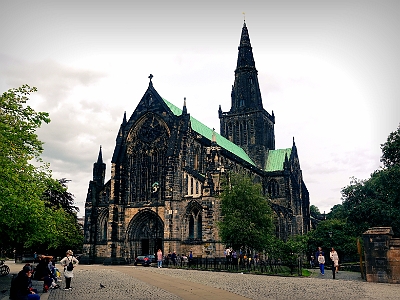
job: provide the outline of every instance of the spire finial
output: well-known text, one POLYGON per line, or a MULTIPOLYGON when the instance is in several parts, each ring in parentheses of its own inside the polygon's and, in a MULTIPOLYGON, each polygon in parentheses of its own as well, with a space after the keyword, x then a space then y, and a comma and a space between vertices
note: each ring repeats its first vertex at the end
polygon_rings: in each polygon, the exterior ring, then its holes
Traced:
POLYGON ((244 20, 244 24, 245 22, 245 12, 242 12, 244 20))
POLYGON ((186 97, 184 97, 184 101, 182 113, 185 114, 187 114, 186 101, 186 97))
POLYGON ((102 153, 102 145, 100 145, 100 147, 98 157, 97 163, 101 164, 102 162, 103 164, 102 153))
POLYGON ((216 144, 216 137, 215 132, 215 128, 213 128, 212 131, 212 142, 215 142, 216 144))
POLYGON ((147 77, 150 79, 149 84, 149 86, 152 86, 153 85, 152 82, 153 75, 151 74, 147 77))

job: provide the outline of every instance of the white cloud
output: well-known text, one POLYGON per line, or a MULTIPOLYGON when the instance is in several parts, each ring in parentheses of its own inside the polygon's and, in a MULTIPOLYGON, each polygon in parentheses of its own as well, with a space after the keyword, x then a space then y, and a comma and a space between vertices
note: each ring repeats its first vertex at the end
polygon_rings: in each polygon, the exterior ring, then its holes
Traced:
POLYGON ((385 142, 387 135, 398 127, 400 106, 399 61, 396 56, 400 49, 397 31, 400 23, 397 13, 399 5, 393 2, 378 3, 374 1, 329 2, 299 1, 232 3, 228 8, 224 2, 199 2, 194 7, 182 2, 166 3, 102 2, 95 6, 85 1, 78 3, 61 3, 36 1, 20 6, 13 2, 1 5, 9 13, 0 20, 0 39, 6 42, 0 51, 0 87, 2 91, 27 83, 38 88, 38 94, 32 97, 32 105, 36 110, 49 112, 52 122, 39 130, 39 138, 45 142, 44 160, 50 162, 54 177, 71 179, 68 190, 75 195, 82 214, 88 185, 100 146, 107 166, 107 179, 110 175, 110 163, 117 133, 125 110, 129 119, 148 86, 148 75, 152 72, 154 85, 161 96, 181 108, 185 96, 189 113, 204 124, 219 131, 218 104, 225 111, 229 110, 231 87, 233 83, 242 21, 242 11, 246 11, 246 20, 252 44, 265 109, 269 112, 274 111, 276 118, 275 130, 277 148, 291 147, 293 135, 297 146, 304 178, 310 193, 311 203, 328 212, 331 207, 340 202, 340 189, 349 184, 349 177, 367 178, 373 170, 379 168, 380 144, 385 142))

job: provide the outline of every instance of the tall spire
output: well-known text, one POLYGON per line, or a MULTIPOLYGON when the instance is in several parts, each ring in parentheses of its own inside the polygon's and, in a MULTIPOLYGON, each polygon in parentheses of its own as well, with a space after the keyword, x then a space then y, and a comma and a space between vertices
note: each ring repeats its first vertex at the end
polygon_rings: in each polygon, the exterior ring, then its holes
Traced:
POLYGON ((99 151, 97 163, 100 164, 104 163, 103 162, 102 155, 102 147, 100 144, 100 150, 99 151))
POLYGON ((235 72, 235 78, 231 94, 231 107, 229 112, 224 112, 219 108, 218 113, 220 121, 220 134, 242 148, 256 164, 259 168, 264 168, 267 157, 268 150, 275 149, 275 137, 274 130, 275 116, 268 113, 263 107, 261 94, 258 79, 258 73, 255 65, 248 29, 244 20, 238 51, 237 65, 235 72))
POLYGON ((244 22, 241 35, 240 43, 238 49, 238 53, 237 66, 235 72, 235 79, 231 94, 232 102, 231 112, 254 110, 258 110, 263 109, 262 100, 258 80, 258 72, 256 69, 248 30, 245 22, 244 22))

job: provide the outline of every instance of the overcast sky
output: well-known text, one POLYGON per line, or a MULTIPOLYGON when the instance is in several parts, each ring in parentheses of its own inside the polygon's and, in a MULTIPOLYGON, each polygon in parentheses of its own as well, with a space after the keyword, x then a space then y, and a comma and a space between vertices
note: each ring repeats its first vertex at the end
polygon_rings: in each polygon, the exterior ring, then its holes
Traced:
POLYGON ((37 87, 38 91, 29 103, 35 110, 49 112, 52 122, 39 130, 39 139, 45 142, 43 159, 50 163, 54 178, 70 179, 69 190, 74 195, 82 217, 89 182, 92 178, 92 168, 101 145, 109 179, 115 140, 125 110, 129 118, 146 90, 150 72, 154 75, 153 84, 160 95, 180 108, 186 96, 188 112, 207 126, 219 130, 218 105, 225 111, 230 110, 230 93, 233 82, 244 12, 258 72, 264 108, 275 115, 276 148, 289 148, 295 138, 304 179, 309 191, 311 204, 316 205, 322 212, 341 202, 340 190, 350 183, 350 176, 366 180, 374 170, 380 168, 381 144, 385 142, 389 133, 396 130, 400 120, 400 60, 398 56, 400 52, 400 1, 354 1, 174 1, 35 1, 1 0, 0 5, 0 92, 26 84, 37 87))

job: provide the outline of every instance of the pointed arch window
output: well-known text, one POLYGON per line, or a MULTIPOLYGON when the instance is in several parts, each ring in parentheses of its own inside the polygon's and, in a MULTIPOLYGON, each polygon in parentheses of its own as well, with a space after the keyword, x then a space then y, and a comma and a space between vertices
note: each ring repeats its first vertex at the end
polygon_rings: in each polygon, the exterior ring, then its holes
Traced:
POLYGON ((127 179, 120 182, 124 185, 120 187, 121 196, 131 203, 149 201, 158 201, 163 193, 159 192, 155 193, 152 189, 153 184, 157 183, 161 192, 165 186, 165 178, 161 175, 166 164, 166 155, 167 141, 170 135, 169 129, 163 121, 153 114, 150 113, 136 123, 129 133, 127 140, 127 158, 128 162, 127 166, 120 170, 122 174, 127 175, 127 179))
POLYGON ((275 198, 279 196, 280 195, 279 186, 278 182, 274 179, 270 181, 268 187, 268 194, 271 196, 269 197, 275 198))
POLYGON ((102 237, 102 241, 106 241, 107 239, 107 222, 103 222, 102 237))
POLYGON ((192 214, 189 217, 189 239, 194 239, 194 218, 192 214))
POLYGON ((105 242, 107 241, 108 223, 108 216, 107 211, 102 211, 99 216, 98 220, 97 229, 97 240, 100 242, 105 242))
POLYGON ((197 239, 202 239, 202 217, 201 213, 199 213, 197 219, 197 239))
POLYGON ((194 202, 189 203, 187 210, 188 222, 188 239, 191 240, 197 240, 201 241, 202 239, 202 210, 201 206, 198 202, 192 201, 194 202))
POLYGON ((198 152, 197 150, 194 157, 194 162, 193 166, 194 170, 198 170, 199 166, 198 161, 199 157, 198 152))

